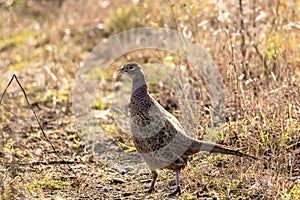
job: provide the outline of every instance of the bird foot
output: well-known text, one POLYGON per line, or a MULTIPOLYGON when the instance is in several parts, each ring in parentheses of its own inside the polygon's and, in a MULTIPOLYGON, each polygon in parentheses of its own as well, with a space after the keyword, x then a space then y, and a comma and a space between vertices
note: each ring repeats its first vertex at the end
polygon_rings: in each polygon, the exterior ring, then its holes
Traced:
POLYGON ((176 186, 176 188, 173 192, 168 195, 170 197, 174 196, 178 194, 181 194, 181 190, 179 185, 177 188, 176 186))
POLYGON ((146 193, 152 193, 154 191, 154 187, 150 187, 149 189, 143 191, 146 193))

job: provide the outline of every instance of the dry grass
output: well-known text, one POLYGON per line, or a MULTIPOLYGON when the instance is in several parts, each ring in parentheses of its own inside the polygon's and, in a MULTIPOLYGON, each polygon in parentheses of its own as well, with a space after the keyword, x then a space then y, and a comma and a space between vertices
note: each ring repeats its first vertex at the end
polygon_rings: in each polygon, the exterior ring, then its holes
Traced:
MULTIPOLYGON (((145 165, 133 166, 134 170, 123 175, 95 154, 84 151, 85 142, 74 126, 71 104, 71 95, 77 71, 89 52, 100 42, 115 33, 132 28, 150 26, 158 27, 163 26, 183 32, 187 37, 203 46, 211 54, 223 77, 227 95, 225 120, 219 139, 221 143, 240 148, 246 148, 249 153, 257 156, 260 160, 254 161, 227 156, 212 155, 201 159, 198 155, 182 173, 183 194, 177 199, 203 199, 207 197, 218 199, 300 199, 300 193, 300 67, 300 4, 296 1, 267 1, 259 0, 248 2, 233 0, 224 2, 214 1, 196 1, 190 0, 183 2, 171 1, 105 1, 89 0, 84 2, 72 0, 38 1, 16 0, 12 1, 0 1, 0 90, 2 92, 14 73, 18 76, 43 124, 49 138, 65 160, 75 161, 74 173, 70 172, 68 166, 60 163, 41 164, 40 161, 56 161, 57 157, 43 137, 17 85, 12 84, 1 103, 14 112, 15 116, 0 105, 0 183, 1 199, 115 199, 130 198, 162 199, 174 182, 175 177, 172 173, 163 171, 158 181, 156 194, 146 195, 141 192, 150 183, 140 183, 141 179, 150 178, 145 165), (116 178, 122 178, 126 183, 117 183, 116 178)), ((143 51, 142 56, 137 51, 123 56, 111 64, 111 71, 124 61, 155 62, 170 64, 165 58, 173 57, 171 63, 187 65, 182 59, 165 52, 143 51)), ((98 120, 107 135, 107 147, 116 145, 119 150, 132 145, 127 133, 119 131, 110 115, 98 120)), ((95 110, 100 113, 111 105, 101 95, 109 96, 113 89, 111 75, 108 75, 107 82, 100 86, 101 92, 95 110)), ((202 129, 210 127, 209 114, 205 109, 210 106, 207 102, 206 94, 203 90, 200 109, 202 129)), ((153 85, 153 93, 166 108, 173 94, 168 90, 159 90, 153 85)), ((205 87, 202 80, 194 80, 194 85, 205 87)), ((207 138, 199 126, 199 138, 207 138)))

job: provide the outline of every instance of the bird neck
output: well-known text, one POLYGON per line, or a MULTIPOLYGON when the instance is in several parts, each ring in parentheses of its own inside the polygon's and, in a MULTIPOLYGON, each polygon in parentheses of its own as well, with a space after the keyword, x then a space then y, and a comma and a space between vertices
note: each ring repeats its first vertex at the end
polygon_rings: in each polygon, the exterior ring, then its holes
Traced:
POLYGON ((133 78, 132 90, 132 94, 136 93, 137 92, 148 92, 148 90, 144 74, 142 72, 135 74, 135 76, 133 78))

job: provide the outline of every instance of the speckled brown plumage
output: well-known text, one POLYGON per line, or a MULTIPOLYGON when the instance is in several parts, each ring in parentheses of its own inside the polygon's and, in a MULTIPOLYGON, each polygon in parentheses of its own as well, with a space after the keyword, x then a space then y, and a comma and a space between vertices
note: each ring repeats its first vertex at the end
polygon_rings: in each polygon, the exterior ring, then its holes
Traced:
POLYGON ((142 156, 152 173, 153 178, 148 192, 151 192, 154 188, 155 182, 158 175, 156 169, 168 169, 176 171, 176 190, 170 195, 174 195, 180 193, 179 176, 180 170, 186 166, 188 161, 188 157, 200 151, 205 151, 213 153, 231 154, 238 156, 246 156, 256 159, 254 157, 218 144, 214 144, 209 142, 196 140, 188 136, 185 132, 180 123, 173 115, 168 112, 149 94, 144 74, 143 75, 142 68, 136 63, 127 63, 116 72, 128 75, 133 80, 132 88, 132 92, 130 100, 129 107, 131 122, 131 131, 134 144, 137 150, 142 156))

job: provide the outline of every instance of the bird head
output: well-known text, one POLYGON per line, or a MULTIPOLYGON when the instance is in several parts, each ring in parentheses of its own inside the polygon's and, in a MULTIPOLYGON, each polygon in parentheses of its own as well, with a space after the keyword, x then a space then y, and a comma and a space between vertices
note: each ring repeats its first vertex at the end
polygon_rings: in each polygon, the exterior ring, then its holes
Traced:
POLYGON ((125 63, 122 67, 115 72, 118 74, 125 74, 131 76, 129 77, 134 77, 136 73, 141 71, 142 68, 141 68, 139 64, 135 63, 127 63, 126 64, 125 63))

